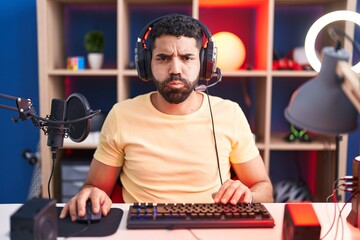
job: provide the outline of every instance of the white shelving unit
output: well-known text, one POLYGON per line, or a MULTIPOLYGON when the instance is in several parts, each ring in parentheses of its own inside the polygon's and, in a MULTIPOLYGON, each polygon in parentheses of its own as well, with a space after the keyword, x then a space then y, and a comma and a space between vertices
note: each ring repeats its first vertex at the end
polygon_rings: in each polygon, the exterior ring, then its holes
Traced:
MULTIPOLYGON (((130 39, 130 33, 133 26, 132 20, 133 8, 148 8, 150 13, 156 12, 158 8, 164 13, 164 6, 169 6, 169 12, 178 9, 187 9, 192 16, 205 22, 214 34, 212 23, 208 24, 209 18, 207 11, 216 8, 217 18, 220 22, 225 18, 222 11, 231 7, 235 11, 249 11, 255 18, 250 23, 254 25, 256 39, 250 39, 253 49, 251 54, 257 62, 252 70, 223 71, 223 78, 232 81, 244 80, 252 81, 256 94, 256 103, 252 107, 255 120, 252 124, 257 143, 268 171, 270 171, 272 152, 297 152, 316 151, 321 156, 325 152, 335 153, 335 140, 328 138, 322 138, 311 143, 290 143, 283 140, 286 133, 272 129, 272 118, 274 91, 275 82, 279 79, 289 78, 298 79, 310 79, 317 74, 312 71, 306 71, 272 70, 274 43, 275 16, 277 9, 291 7, 320 7, 324 13, 342 9, 356 10, 356 0, 265 0, 249 1, 241 0, 235 1, 177 0, 155 0, 151 1, 143 0, 37 0, 38 39, 39 53, 39 71, 40 115, 44 116, 50 113, 50 105, 53 98, 66 99, 64 78, 73 77, 109 77, 115 79, 117 101, 122 101, 130 96, 131 81, 137 77, 136 71, 127 67, 131 62, 130 57, 133 51, 130 47, 134 39, 130 39), (105 5, 116 9, 117 18, 116 49, 117 54, 115 67, 96 70, 71 71, 66 69, 66 51, 64 31, 66 27, 64 9, 70 5, 97 7, 105 5)), ((47 196, 47 183, 51 172, 52 162, 46 136, 41 135, 41 159, 43 196, 47 196)), ((71 149, 94 149, 97 141, 93 139, 77 144, 65 140, 64 148, 71 149)), ((340 162, 339 175, 345 175, 347 139, 345 135, 340 150, 340 162)), ((320 191, 316 199, 322 201, 330 186, 320 186, 316 189, 320 191)), ((353 25, 346 23, 342 26, 351 37, 353 33, 353 25)), ((282 37, 286 38, 293 33, 284 31, 282 37)), ((328 41, 328 37, 324 36, 322 41, 325 46, 328 41)), ((335 157, 333 153, 329 163, 333 164, 335 157)), ((241 28, 243 24, 234 22, 234 24, 241 28)), ((351 51, 351 45, 347 44, 345 48, 351 51)), ((53 195, 57 193, 52 189, 53 195)), ((57 158, 61 159, 61 153, 57 158)), ((304 18, 309 17, 304 14, 304 18)), ((139 17, 139 21, 144 18, 139 17)), ((143 25, 147 24, 144 20, 143 25)))

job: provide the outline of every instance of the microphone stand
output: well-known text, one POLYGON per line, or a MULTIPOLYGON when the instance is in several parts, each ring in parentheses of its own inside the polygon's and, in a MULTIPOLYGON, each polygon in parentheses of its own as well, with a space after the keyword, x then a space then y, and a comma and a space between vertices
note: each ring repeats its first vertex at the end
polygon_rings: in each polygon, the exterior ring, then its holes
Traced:
MULTIPOLYGON (((49 199, 51 199, 50 190, 50 183, 53 175, 57 151, 58 149, 63 147, 63 139, 71 132, 71 128, 76 128, 70 124, 72 124, 89 119, 100 112, 100 110, 94 111, 91 110, 85 97, 80 94, 71 95, 66 101, 57 99, 53 99, 51 107, 51 114, 44 118, 37 116, 34 108, 31 99, 26 99, 3 94, 0 93, 0 98, 8 99, 16 101, 17 108, 6 105, 0 104, 0 108, 18 112, 19 116, 12 118, 13 123, 17 123, 19 119, 24 121, 30 118, 35 126, 40 128, 48 138, 47 146, 51 147, 51 157, 53 161, 53 164, 50 176, 48 182, 48 191, 49 199), (70 99, 76 99, 70 102, 81 102, 81 108, 85 111, 84 116, 74 119, 66 120, 66 106, 70 99)), ((83 141, 87 136, 89 129, 87 123, 84 127, 85 130, 80 138, 78 137, 73 138, 69 135, 72 140, 78 142, 83 141)))
MULTIPOLYGON (((19 116, 17 117, 13 117, 12 120, 15 124, 20 119, 24 121, 30 118, 35 126, 40 128, 40 129, 44 131, 45 135, 49 134, 48 133, 48 130, 44 128, 48 125, 42 120, 38 120, 40 119, 36 116, 36 112, 34 108, 33 107, 32 100, 30 99, 26 99, 12 96, 0 93, 0 98, 5 99, 13 100, 17 102, 16 103, 17 107, 12 107, 7 105, 1 104, 0 103, 0 108, 1 108, 13 111, 18 112, 19 116)), ((58 147, 51 147, 52 157, 53 161, 55 161, 58 147)), ((51 199, 50 190, 50 184, 54 169, 54 164, 53 162, 53 166, 50 178, 49 177, 48 187, 48 191, 49 199, 51 199)))

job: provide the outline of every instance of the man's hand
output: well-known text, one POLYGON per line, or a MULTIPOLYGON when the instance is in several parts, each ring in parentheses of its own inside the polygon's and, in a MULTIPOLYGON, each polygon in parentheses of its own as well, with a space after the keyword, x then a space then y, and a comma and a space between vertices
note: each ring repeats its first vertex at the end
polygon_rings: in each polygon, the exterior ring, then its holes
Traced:
POLYGON ((64 207, 61 212, 60 217, 62 219, 66 217, 67 213, 69 213, 72 221, 75 221, 77 218, 77 213, 81 217, 85 216, 86 210, 86 202, 88 199, 91 200, 92 206, 92 211, 97 214, 100 210, 103 216, 106 216, 110 209, 112 204, 111 200, 106 193, 98 188, 91 186, 84 186, 80 192, 72 198, 69 201, 64 207))
POLYGON ((216 203, 220 203, 224 204, 229 203, 234 204, 234 205, 240 202, 241 203, 251 203, 252 201, 252 194, 249 188, 242 183, 241 181, 237 180, 228 179, 221 187, 217 193, 213 194, 213 198, 215 202, 216 203))

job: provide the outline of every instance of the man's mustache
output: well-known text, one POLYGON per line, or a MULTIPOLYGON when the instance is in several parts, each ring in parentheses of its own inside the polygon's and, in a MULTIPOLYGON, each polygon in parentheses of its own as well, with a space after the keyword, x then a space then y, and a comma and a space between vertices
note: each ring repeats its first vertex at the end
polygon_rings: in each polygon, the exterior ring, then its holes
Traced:
POLYGON ((180 77, 182 76, 176 75, 172 75, 168 77, 164 82, 165 84, 169 83, 173 81, 180 81, 185 84, 189 83, 188 82, 187 79, 183 78, 180 77))

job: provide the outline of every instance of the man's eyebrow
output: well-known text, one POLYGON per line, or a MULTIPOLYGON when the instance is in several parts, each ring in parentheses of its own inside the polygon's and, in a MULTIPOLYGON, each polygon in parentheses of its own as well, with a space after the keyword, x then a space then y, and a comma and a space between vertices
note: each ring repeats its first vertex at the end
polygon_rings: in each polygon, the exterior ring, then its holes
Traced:
MULTIPOLYGON (((173 55, 174 54, 159 53, 155 55, 157 56, 155 57, 168 57, 173 55)), ((183 54, 178 54, 179 56, 184 57, 188 57, 195 56, 195 54, 191 53, 187 53, 183 54)))
POLYGON ((158 57, 166 57, 171 56, 171 54, 159 53, 155 55, 158 57))
POLYGON ((178 54, 183 57, 188 57, 195 56, 195 54, 191 53, 187 53, 183 54, 178 54))

